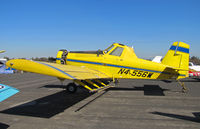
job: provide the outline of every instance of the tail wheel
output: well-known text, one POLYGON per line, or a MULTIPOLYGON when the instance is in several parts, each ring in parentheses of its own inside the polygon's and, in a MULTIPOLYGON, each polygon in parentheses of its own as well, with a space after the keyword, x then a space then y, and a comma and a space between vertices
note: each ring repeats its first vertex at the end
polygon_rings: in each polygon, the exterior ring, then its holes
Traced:
POLYGON ((66 90, 70 93, 75 93, 77 90, 77 85, 74 83, 69 83, 66 88, 66 90))

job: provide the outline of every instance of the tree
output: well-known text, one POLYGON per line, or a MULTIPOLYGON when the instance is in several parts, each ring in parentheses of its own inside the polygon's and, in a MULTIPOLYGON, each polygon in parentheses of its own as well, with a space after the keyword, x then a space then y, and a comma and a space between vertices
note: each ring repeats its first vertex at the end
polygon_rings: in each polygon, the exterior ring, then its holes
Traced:
POLYGON ((4 57, 4 59, 10 60, 10 58, 8 57, 4 57))
POLYGON ((192 62, 197 65, 200 65, 200 59, 198 57, 194 56, 193 56, 191 57, 190 58, 190 62, 192 62))
POLYGON ((56 58, 52 57, 47 57, 49 58, 45 57, 39 57, 41 58, 37 57, 35 58, 31 58, 32 60, 37 61, 51 62, 55 62, 56 60, 56 58))

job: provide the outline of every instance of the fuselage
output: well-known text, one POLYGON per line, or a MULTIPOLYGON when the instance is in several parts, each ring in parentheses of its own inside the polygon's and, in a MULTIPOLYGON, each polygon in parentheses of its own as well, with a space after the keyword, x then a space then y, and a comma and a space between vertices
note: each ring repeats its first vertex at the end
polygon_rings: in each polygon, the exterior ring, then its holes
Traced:
MULTIPOLYGON (((120 44, 115 43, 110 47, 104 51, 97 53, 93 52, 68 52, 68 53, 65 60, 66 61, 66 65, 74 65, 86 67, 96 70, 101 71, 109 76, 114 78, 129 79, 175 79, 179 76, 178 75, 173 69, 169 69, 166 65, 159 63, 154 62, 138 58, 135 54, 133 48, 120 44)), ((57 63, 59 63, 60 59, 57 55, 57 63)))

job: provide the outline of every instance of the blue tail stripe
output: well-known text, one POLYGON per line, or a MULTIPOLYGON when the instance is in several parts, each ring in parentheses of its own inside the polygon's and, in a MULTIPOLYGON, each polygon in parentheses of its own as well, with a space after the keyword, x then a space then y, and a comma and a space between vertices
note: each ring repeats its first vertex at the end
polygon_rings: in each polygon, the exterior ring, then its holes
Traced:
MULTIPOLYGON (((189 49, 188 48, 180 47, 180 45, 177 49, 177 51, 184 52, 185 53, 189 53, 189 49)), ((176 50, 176 47, 178 46, 172 46, 171 45, 170 50, 176 50)))

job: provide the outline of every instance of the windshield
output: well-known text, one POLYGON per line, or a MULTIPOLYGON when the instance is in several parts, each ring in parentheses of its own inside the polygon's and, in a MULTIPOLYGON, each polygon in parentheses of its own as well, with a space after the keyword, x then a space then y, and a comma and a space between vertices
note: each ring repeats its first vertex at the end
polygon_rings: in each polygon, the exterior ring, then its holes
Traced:
POLYGON ((121 56, 122 52, 123 52, 123 48, 122 47, 118 47, 114 49, 110 54, 111 55, 117 56, 121 56))
POLYGON ((109 52, 114 46, 115 45, 111 45, 111 46, 104 50, 104 52, 105 54, 109 52))

